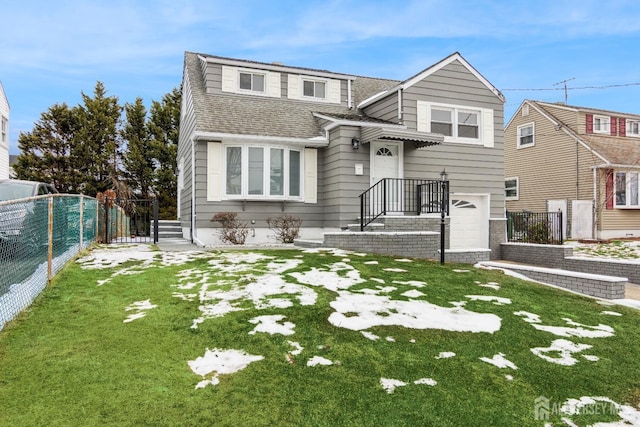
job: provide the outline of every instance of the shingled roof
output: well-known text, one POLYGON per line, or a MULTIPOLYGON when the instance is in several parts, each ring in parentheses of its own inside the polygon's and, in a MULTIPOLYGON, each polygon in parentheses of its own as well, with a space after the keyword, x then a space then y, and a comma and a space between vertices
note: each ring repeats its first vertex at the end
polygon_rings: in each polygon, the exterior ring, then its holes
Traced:
POLYGON ((640 166, 640 138, 626 136, 628 137, 613 136, 594 133, 586 134, 580 126, 584 127, 584 123, 565 123, 554 113, 554 109, 561 108, 589 114, 598 114, 613 117, 618 117, 640 121, 640 115, 591 108, 566 105, 559 105, 551 104, 539 101, 526 101, 533 104, 558 124, 563 127, 577 139, 581 141, 597 154, 606 160, 606 164, 621 166, 640 166))
MULTIPOLYGON (((203 79, 201 58, 232 60, 227 58, 185 52, 185 74, 189 81, 196 115, 196 132, 206 132, 247 135, 259 135, 289 138, 312 138, 324 135, 319 123, 313 116, 315 112, 338 118, 343 117, 360 118, 366 122, 366 118, 355 110, 342 105, 322 104, 294 101, 284 98, 270 98, 227 93, 214 95, 206 92, 205 83, 203 79)), ((357 77, 353 82, 353 105, 356 105, 363 100, 397 85, 398 81, 365 77, 357 77)), ((330 73, 330 71, 286 66, 289 69, 296 69, 303 73, 317 72, 330 73)), ((275 65, 250 61, 241 61, 248 65, 273 67, 275 65)))

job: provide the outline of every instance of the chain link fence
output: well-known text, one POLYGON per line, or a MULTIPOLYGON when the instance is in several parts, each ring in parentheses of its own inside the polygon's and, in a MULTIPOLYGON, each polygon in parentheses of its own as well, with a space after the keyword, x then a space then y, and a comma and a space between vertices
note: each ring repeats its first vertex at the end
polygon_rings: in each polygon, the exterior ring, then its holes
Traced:
POLYGON ((0 202, 0 330, 22 310, 29 306, 55 275, 77 254, 96 240, 99 204, 96 199, 78 195, 64 195, 56 194, 4 202, 0 202))

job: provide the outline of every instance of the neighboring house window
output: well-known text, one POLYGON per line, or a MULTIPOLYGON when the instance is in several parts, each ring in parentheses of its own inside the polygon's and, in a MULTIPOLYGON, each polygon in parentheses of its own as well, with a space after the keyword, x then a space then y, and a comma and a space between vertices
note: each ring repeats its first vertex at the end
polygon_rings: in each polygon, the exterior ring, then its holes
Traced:
POLYGON ((632 136, 640 136, 640 121, 629 120, 627 121, 626 130, 626 134, 632 136))
POLYGON ((417 100, 417 122, 416 126, 418 131, 435 133, 444 135, 444 142, 476 144, 490 147, 494 146, 494 113, 492 109, 485 109, 455 105, 439 104, 417 100))
POLYGON ((8 143, 8 119, 4 117, 1 117, 1 125, 0 142, 1 142, 5 145, 9 144, 8 143))
POLYGON ((530 123, 517 127, 517 147, 520 148, 532 146, 535 144, 534 133, 534 123, 530 123))
POLYGON ((606 116, 598 116, 594 115, 593 118, 593 129, 594 133, 605 133, 610 134, 610 118, 606 116))
POLYGON ((319 81, 309 80, 303 79, 303 96, 308 97, 324 99, 326 98, 326 81, 319 81))
POLYGON ((638 181, 639 172, 616 172, 615 177, 615 207, 632 207, 636 208, 640 207, 639 200, 640 197, 638 181))
POLYGON ((301 176, 302 170, 301 151, 294 148, 251 145, 227 145, 225 149, 225 195, 234 198, 258 198, 299 199, 301 195, 301 176))
POLYGON ((505 200, 519 200, 519 177, 513 177, 511 178, 505 178, 505 200))
POLYGON ((248 91, 261 93, 265 93, 265 75, 260 73, 252 73, 240 71, 239 74, 239 88, 244 91, 248 91))

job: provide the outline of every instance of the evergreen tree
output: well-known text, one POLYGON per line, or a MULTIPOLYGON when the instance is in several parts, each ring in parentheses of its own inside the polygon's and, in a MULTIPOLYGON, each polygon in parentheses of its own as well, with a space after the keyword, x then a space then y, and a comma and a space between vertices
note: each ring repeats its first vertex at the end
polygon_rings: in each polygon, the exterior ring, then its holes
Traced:
POLYGON ((177 149, 179 133, 181 93, 180 88, 174 88, 171 92, 164 95, 161 102, 153 101, 150 111, 148 126, 152 151, 156 166, 155 177, 155 191, 159 203, 161 219, 175 219, 177 215, 177 177, 175 171, 177 167, 177 149))
POLYGON ((21 179, 51 183, 61 192, 68 193, 77 192, 80 180, 74 167, 75 163, 72 152, 75 142, 75 135, 77 131, 77 122, 76 111, 63 103, 51 106, 46 112, 42 113, 40 119, 35 123, 31 132, 21 133, 18 142, 19 148, 21 152, 14 167, 16 178, 21 179))
POLYGON ((146 118, 147 114, 146 109, 141 98, 137 98, 134 104, 125 104, 125 110, 126 118, 124 127, 121 133, 122 138, 126 143, 126 150, 123 156, 122 160, 124 168, 124 175, 127 184, 132 191, 144 199, 149 198, 152 189, 154 172, 154 161, 146 123, 146 118))
POLYGON ((84 193, 93 196, 108 189, 113 187, 113 182, 119 178, 120 160, 120 140, 118 130, 120 124, 122 108, 118 102, 118 98, 114 96, 106 96, 106 91, 102 82, 97 81, 92 98, 82 92, 83 104, 78 107, 78 114, 79 126, 77 136, 78 140, 74 147, 74 153, 77 158, 79 170, 85 178, 84 193))

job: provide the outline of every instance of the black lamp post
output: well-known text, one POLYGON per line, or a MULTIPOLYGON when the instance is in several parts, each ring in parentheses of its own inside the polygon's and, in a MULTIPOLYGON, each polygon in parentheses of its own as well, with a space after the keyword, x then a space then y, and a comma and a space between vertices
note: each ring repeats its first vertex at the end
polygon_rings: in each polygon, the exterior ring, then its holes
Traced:
POLYGON ((445 259, 445 213, 448 201, 447 186, 447 180, 448 176, 444 168, 440 174, 441 194, 441 227, 440 256, 440 263, 444 265, 445 259))

